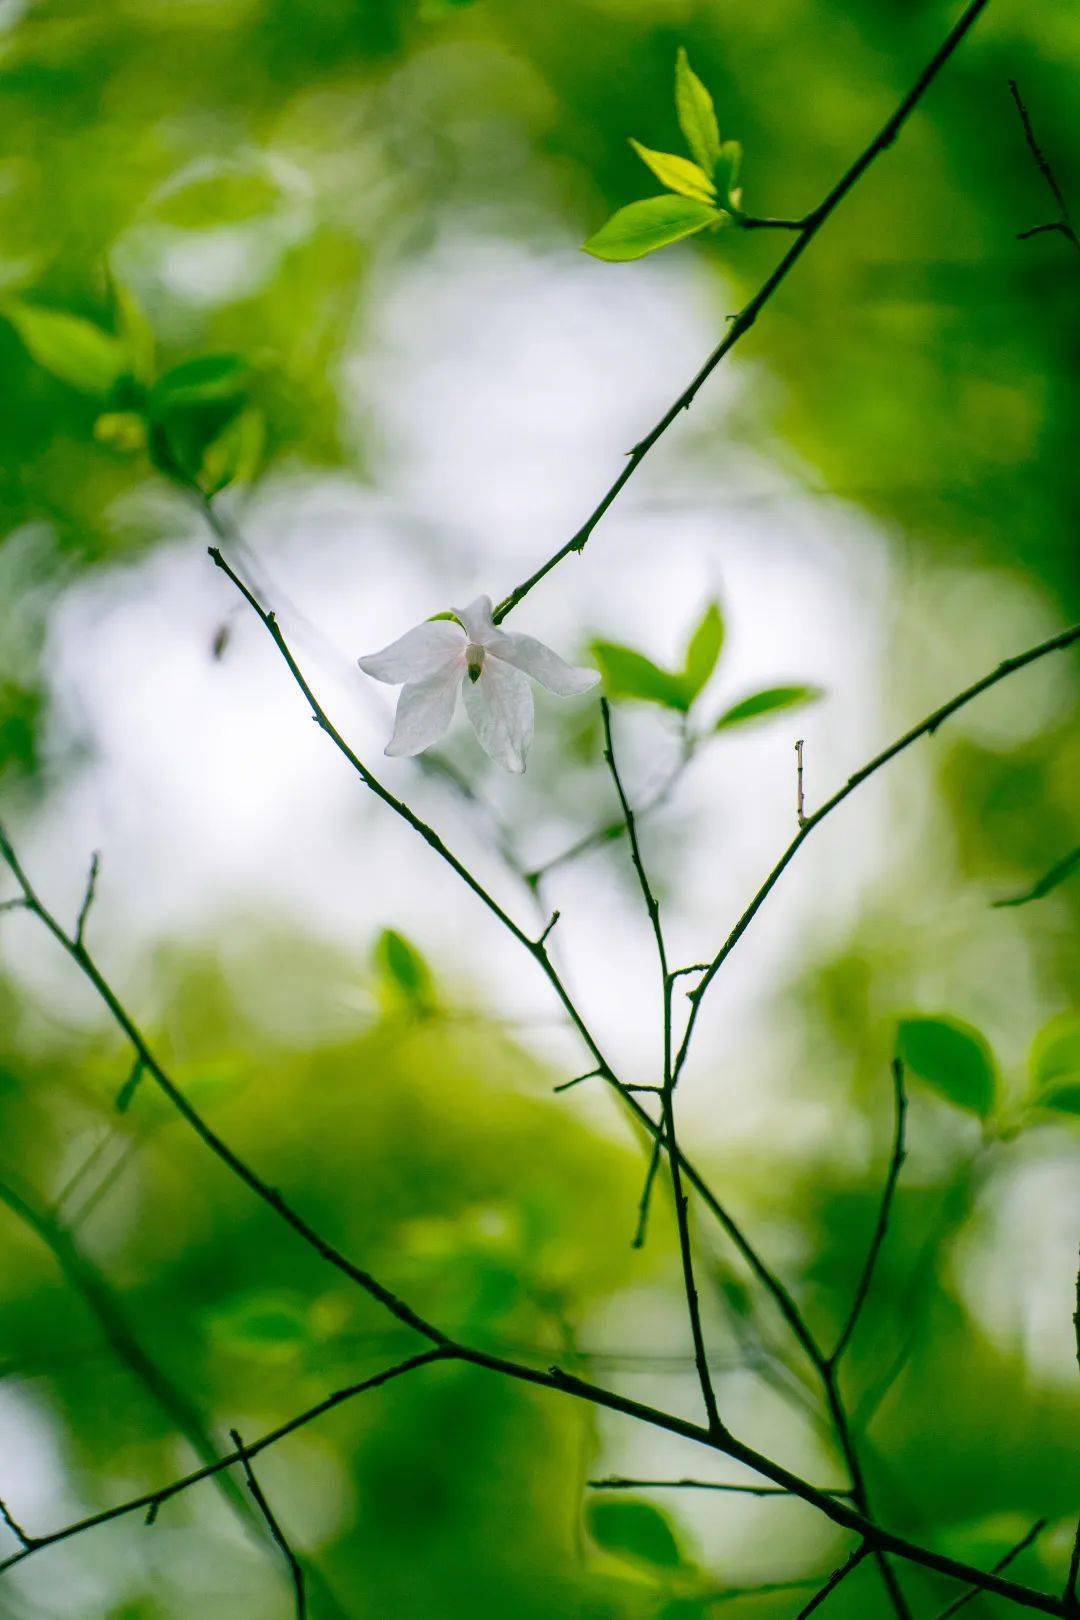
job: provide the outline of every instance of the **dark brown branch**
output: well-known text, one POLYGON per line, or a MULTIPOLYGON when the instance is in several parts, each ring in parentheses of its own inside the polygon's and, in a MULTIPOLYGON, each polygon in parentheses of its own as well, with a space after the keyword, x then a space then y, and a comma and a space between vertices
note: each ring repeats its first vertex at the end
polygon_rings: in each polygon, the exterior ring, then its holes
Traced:
POLYGON ((840 789, 806 820, 750 902, 713 959, 703 979, 690 993, 692 1008, 676 1063, 676 1072, 680 1070, 688 1052, 698 1012, 710 985, 804 842, 821 823, 863 783, 922 737, 934 734, 945 721, 980 695, 1011 675, 1053 652, 1064 650, 1080 640, 1080 623, 1074 625, 1020 654, 1005 660, 994 669, 933 711, 853 774, 840 789))
MULTIPOLYGON (((659 904, 649 880, 642 855, 634 816, 622 783, 614 753, 610 708, 607 698, 600 699, 605 742, 604 756, 608 765, 625 822, 633 866, 638 879, 655 940, 661 983, 663 1015, 663 1081, 661 1101, 663 1135, 670 1149, 668 1153, 684 1287, 698 1376, 711 1432, 722 1428, 710 1374, 693 1265, 687 1197, 684 1191, 676 1131, 674 1100, 675 1076, 672 1063, 672 987, 659 904)), ((642 1199, 638 1233, 642 1240, 655 1164, 659 1157, 661 1137, 657 1136, 642 1199)))
POLYGON ((572 553, 581 553, 595 528, 655 444, 683 411, 689 409, 701 387, 751 327, 833 213, 837 210, 875 159, 892 145, 905 122, 987 6, 990 0, 970 0, 958 21, 918 77, 912 87, 876 135, 845 172, 817 208, 806 217, 793 242, 771 274, 731 324, 725 336, 679 396, 645 437, 634 447, 620 473, 576 533, 500 603, 492 616, 499 624, 548 573, 572 553))
POLYGON ((84 932, 95 897, 97 881, 100 869, 100 855, 98 851, 94 851, 91 858, 84 894, 78 914, 74 935, 74 946, 77 951, 83 950, 84 932))
POLYGON ((421 1317, 369 1273, 352 1262, 310 1226, 296 1210, 220 1137, 189 1101, 155 1057, 146 1040, 84 947, 79 947, 37 895, 21 865, 6 832, 0 826, 0 852, 18 882, 29 907, 88 978, 126 1036, 144 1068, 208 1148, 242 1182, 281 1217, 316 1253, 385 1306, 393 1315, 433 1343, 443 1343, 445 1335, 421 1317))
POLYGON ((905 1157, 905 1122, 907 1103, 904 1085, 903 1063, 895 1056, 891 1066, 894 1094, 895 1122, 893 1145, 877 1221, 850 1311, 829 1359, 834 1368, 839 1363, 851 1339, 872 1284, 875 1268, 886 1236, 898 1179, 905 1157))
POLYGON ((1026 240, 1040 234, 1055 233, 1063 235, 1080 253, 1080 239, 1072 223, 1070 211, 1062 189, 1050 164, 1035 135, 1030 116, 1015 80, 1009 79, 1009 89, 1020 119, 1029 151, 1053 198, 1058 210, 1058 218, 1017 233, 1017 240, 1026 240))
MULTIPOLYGON (((1041 1519, 1036 1521, 1020 1541, 992 1566, 993 1572, 997 1573, 1006 1568, 1035 1541, 1045 1527, 1047 1520, 1041 1519)), ((933 1620, 947 1620, 979 1595, 979 1588, 972 1587, 960 1595, 937 1614, 933 1620)))
POLYGON ((249 1490, 270 1531, 285 1561, 294 1589, 296 1620, 306 1620, 307 1610, 304 1572, 287 1539, 253 1471, 249 1454, 238 1431, 233 1429, 230 1436, 240 1460, 249 1490))
POLYGON ((835 1569, 822 1586, 800 1610, 795 1620, 806 1620, 859 1565, 867 1555, 871 1548, 863 1541, 853 1551, 843 1563, 835 1569))
MULTIPOLYGON (((621 1475, 586 1481, 590 1489, 605 1490, 667 1489, 692 1489, 757 1497, 793 1497, 791 1492, 779 1486, 726 1483, 700 1480, 692 1478, 664 1479, 632 1478, 621 1475)), ((821 1488, 823 1495, 838 1497, 850 1497, 851 1491, 839 1488, 821 1488)))

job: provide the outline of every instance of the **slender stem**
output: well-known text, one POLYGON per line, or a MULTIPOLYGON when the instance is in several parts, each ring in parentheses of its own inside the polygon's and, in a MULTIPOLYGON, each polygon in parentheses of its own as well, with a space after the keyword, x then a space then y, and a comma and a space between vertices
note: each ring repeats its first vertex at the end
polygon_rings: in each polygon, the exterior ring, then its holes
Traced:
POLYGON ((307 1610, 304 1572, 287 1539, 253 1471, 249 1454, 238 1431, 232 1428, 230 1437, 239 1456, 249 1490, 284 1558, 294 1589, 296 1620, 306 1620, 307 1610))
MULTIPOLYGON (((0 1200, 50 1251, 66 1282, 75 1290, 99 1324, 112 1351, 186 1440, 203 1463, 216 1462, 220 1453, 195 1404, 145 1349, 108 1282, 60 1223, 40 1211, 6 1181, 0 1179, 0 1200)), ((247 1521, 249 1511, 243 1495, 226 1473, 217 1481, 230 1504, 247 1521)))
MULTIPOLYGON (((1022 1539, 992 1566, 993 1573, 997 1573, 1006 1568, 1038 1538, 1047 1522, 1044 1518, 1036 1521, 1022 1539)), ((933 1620, 947 1620, 979 1595, 979 1588, 972 1587, 960 1595, 937 1614, 933 1620)))
POLYGON ((310 1226, 275 1189, 265 1182, 211 1127, 166 1072, 153 1053, 146 1040, 90 956, 63 928, 37 895, 21 865, 4 829, 0 826, 0 852, 21 887, 28 906, 87 977, 130 1042, 145 1069, 198 1136, 229 1170, 287 1223, 315 1252, 385 1306, 393 1315, 435 1344, 444 1342, 445 1335, 419 1315, 369 1273, 352 1262, 310 1226))
POLYGON ((851 192, 873 161, 892 144, 915 107, 987 6, 990 0, 970 0, 958 21, 931 58, 899 105, 814 211, 806 217, 793 242, 771 274, 730 325, 727 333, 676 400, 630 453, 623 468, 577 532, 501 602, 492 614, 496 624, 502 621, 539 582, 571 553, 581 553, 597 525, 656 443, 682 412, 689 409, 701 387, 756 321, 761 312, 797 264, 823 226, 851 192))
POLYGON ((805 821, 752 899, 712 960, 704 977, 689 994, 692 1007, 675 1065, 678 1074, 686 1060, 701 1004, 712 982, 802 845, 817 827, 857 789, 878 771, 921 738, 932 734, 950 717, 977 697, 1011 675, 1050 654, 1067 648, 1080 640, 1080 624, 1075 624, 1022 653, 1008 659, 929 714, 855 772, 841 788, 805 821))
MULTIPOLYGON (((670 1489, 691 1489, 763 1497, 791 1497, 793 1493, 781 1487, 717 1482, 689 1478, 667 1479, 632 1478, 622 1475, 586 1481, 590 1489, 607 1490, 670 1489)), ((850 1490, 839 1488, 823 1488, 821 1494, 838 1497, 847 1497, 851 1495, 850 1490)))
POLYGON ((1080 1614, 1080 1597, 1078 1597, 1078 1586, 1080 1586, 1080 1518, 1078 1518, 1063 1595, 1063 1603, 1068 1614, 1074 1616, 1080 1614))
POLYGON ((894 1057, 891 1067, 894 1092, 895 1122, 893 1146, 877 1220, 864 1265, 849 1313, 829 1359, 834 1367, 838 1365, 853 1335, 872 1283, 875 1269, 887 1232, 898 1179, 905 1157, 905 1122, 907 1105, 903 1065, 899 1057, 894 1057))
POLYGON ((1009 89, 1019 116, 1030 153, 1058 208, 1058 218, 1054 220, 1017 233, 1021 241, 1043 233, 1054 232, 1061 234, 1080 252, 1080 239, 1072 223, 1070 212, 1065 196, 1053 170, 1035 135, 1030 116, 1015 80, 1009 79, 1009 89))
POLYGON ((100 853, 96 851, 92 854, 83 898, 78 915, 74 936, 74 942, 76 950, 82 950, 85 929, 94 900, 100 867, 100 853))
MULTIPOLYGON (((663 1084, 661 1094, 663 1133, 670 1150, 668 1155, 676 1217, 684 1287, 699 1380, 711 1431, 722 1427, 711 1380, 694 1273, 687 1198, 683 1186, 675 1123, 674 1094, 675 1077, 672 1065, 672 987, 659 904, 648 878, 636 829, 634 815, 621 780, 614 752, 609 702, 604 698, 600 699, 605 741, 604 756, 610 770, 626 826, 632 860, 654 935, 661 981, 663 1016, 663 1084)), ((652 1168, 659 1151, 659 1136, 642 1200, 641 1233, 647 1207, 652 1168)))
MULTIPOLYGON (((244 1448, 250 1458, 350 1399, 411 1371, 439 1361, 456 1360, 623 1414, 725 1455, 810 1504, 839 1526, 851 1530, 871 1545, 939 1573, 1043 1613, 1064 1618, 1066 1611, 1062 1600, 917 1544, 871 1521, 843 1499, 826 1494, 781 1465, 737 1439, 729 1431, 715 1432, 574 1376, 555 1366, 545 1372, 484 1351, 446 1342, 331 1395, 244 1448)), ((0 1573, 47 1547, 124 1515, 157 1507, 220 1469, 241 1461, 236 1452, 152 1492, 143 1494, 39 1538, 0 1564, 0 1573)))
POLYGON ((659 1133, 654 1137, 638 1207, 638 1215, 632 1247, 636 1249, 643 1248, 646 1240, 652 1193, 664 1146, 663 1135, 659 1133))
POLYGON ((867 1555, 870 1549, 866 1542, 860 1542, 844 1562, 834 1570, 822 1587, 814 1594, 798 1613, 795 1620, 806 1620, 859 1565, 867 1555))

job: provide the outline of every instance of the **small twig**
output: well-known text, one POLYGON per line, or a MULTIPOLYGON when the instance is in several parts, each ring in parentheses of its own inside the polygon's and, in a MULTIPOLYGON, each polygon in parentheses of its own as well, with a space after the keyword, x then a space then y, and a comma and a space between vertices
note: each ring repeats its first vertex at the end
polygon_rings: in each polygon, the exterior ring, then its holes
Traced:
POLYGON ((1078 1584, 1080 1584, 1080 1518, 1078 1518, 1063 1595, 1063 1603, 1066 1613, 1071 1616, 1080 1615, 1080 1601, 1078 1601, 1078 1584))
POLYGON ((144 1519, 144 1525, 147 1527, 153 1527, 157 1520, 164 1499, 161 1497, 155 1497, 149 1502, 144 1519))
POLYGON ((673 970, 670 975, 671 980, 673 981, 682 976, 701 973, 707 971, 710 964, 707 962, 703 962, 693 964, 673 970))
MULTIPOLYGON (((992 1573, 998 1573, 1006 1568, 1038 1538, 1047 1523, 1046 1519, 1039 1519, 1032 1526, 1022 1539, 992 1566, 992 1573)), ((935 1616, 933 1620, 947 1620, 979 1595, 980 1588, 971 1587, 950 1603, 935 1616)), ((1066 1614, 1068 1611, 1068 1596, 1064 1600, 1066 1614)))
POLYGON ((17 897, 0 902, 0 914, 11 912, 22 909, 29 909, 26 900, 22 897, 17 897))
POLYGON ((833 1369, 837 1366, 851 1340, 871 1287, 875 1270, 887 1232, 899 1175, 905 1158, 905 1125, 907 1102, 905 1091, 903 1065, 899 1057, 894 1057, 891 1067, 894 1091, 895 1122, 893 1146, 876 1224, 849 1314, 828 1361, 833 1369))
POLYGON ((815 215, 811 214, 799 219, 794 219, 771 217, 758 217, 743 215, 735 215, 735 222, 741 229, 750 230, 770 229, 803 232, 810 228, 815 215))
POLYGON ((94 900, 100 865, 100 852, 94 851, 91 858, 84 894, 78 915, 74 935, 74 949, 78 952, 82 952, 85 929, 94 900))
MULTIPOLYGON (((590 1489, 605 1490, 661 1489, 697 1489, 715 1492, 746 1495, 757 1497, 791 1497, 792 1493, 781 1487, 706 1481, 693 1478, 664 1479, 635 1478, 623 1476, 612 1476, 605 1478, 590 1480, 586 1482, 590 1489)), ((822 1494, 835 1497, 850 1497, 850 1491, 838 1488, 822 1488, 822 1494)))
POLYGON ((593 1069, 588 1072, 553 1087, 553 1093, 561 1093, 573 1088, 591 1079, 602 1075, 603 1071, 599 1069, 593 1069))
POLYGON ((796 809, 797 823, 801 829, 806 823, 805 810, 804 787, 804 740, 800 738, 794 743, 797 763, 796 800, 796 809))
POLYGON ((1055 233, 1063 235, 1080 253, 1080 239, 1072 223, 1070 211, 1061 187, 1046 156, 1036 138, 1029 113, 1015 80, 1009 79, 1009 89, 1021 121, 1026 141, 1035 164, 1042 176, 1058 208, 1058 218, 1017 233, 1017 240, 1026 240, 1040 234, 1055 233))
POLYGON ((992 902, 994 908, 1006 908, 1024 905, 1042 898, 1054 890, 1076 870, 1080 869, 1080 846, 1077 846, 1058 861, 1027 889, 1017 894, 992 902))
POLYGON ((551 915, 541 934, 539 936, 536 942, 537 948, 543 948, 548 938, 559 921, 561 914, 559 910, 554 910, 551 915))
POLYGON ((4 1501, 0 1498, 0 1519, 15 1536, 25 1551, 32 1551, 37 1544, 36 1539, 28 1534, 10 1512, 4 1501))
POLYGON ((250 1459, 239 1432, 232 1428, 230 1437, 239 1456, 249 1490, 265 1520, 273 1538, 280 1550, 288 1568, 294 1588, 296 1620, 305 1620, 307 1610, 303 1567, 295 1555, 258 1482, 251 1466, 250 1459))
POLYGON ((642 1192, 639 1202, 637 1222, 631 1246, 636 1249, 643 1248, 646 1240, 648 1221, 651 1203, 652 1190, 659 1165, 663 1146, 663 1138, 659 1135, 653 1139, 651 1151, 642 1192))
POLYGON ((865 1541, 860 1543, 843 1563, 835 1569, 824 1584, 798 1613, 795 1620, 806 1620, 858 1566, 871 1550, 865 1541))
POLYGON ((128 1110, 144 1073, 144 1065, 141 1057, 137 1055, 134 1061, 128 1077, 118 1091, 114 1104, 116 1112, 123 1114, 128 1110))

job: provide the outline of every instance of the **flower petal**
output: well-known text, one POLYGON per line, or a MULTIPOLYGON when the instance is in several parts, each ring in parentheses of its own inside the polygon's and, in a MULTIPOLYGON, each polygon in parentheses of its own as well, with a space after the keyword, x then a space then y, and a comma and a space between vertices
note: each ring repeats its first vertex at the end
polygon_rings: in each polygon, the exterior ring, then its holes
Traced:
POLYGON ((463 677, 463 671, 456 661, 451 666, 442 668, 424 679, 405 684, 399 697, 393 734, 385 750, 388 756, 415 756, 441 739, 452 721, 459 687, 463 677))
POLYGON ((532 636, 496 630, 486 645, 489 655, 513 665, 557 695, 565 697, 576 695, 593 688, 601 680, 598 671, 571 667, 550 648, 532 636))
POLYGON ((533 699, 528 680, 522 673, 500 660, 486 658, 477 682, 464 681, 463 692, 466 711, 484 750, 495 761, 515 773, 524 772, 526 756, 533 732, 533 699))
POLYGON ((454 610, 466 630, 469 640, 478 645, 486 645, 495 631, 492 616, 492 599, 487 596, 480 596, 466 607, 454 610))
POLYGON ((467 639, 460 626, 449 620, 439 620, 418 625, 379 652, 358 659, 359 667, 373 678, 389 684, 421 681, 463 655, 467 639))

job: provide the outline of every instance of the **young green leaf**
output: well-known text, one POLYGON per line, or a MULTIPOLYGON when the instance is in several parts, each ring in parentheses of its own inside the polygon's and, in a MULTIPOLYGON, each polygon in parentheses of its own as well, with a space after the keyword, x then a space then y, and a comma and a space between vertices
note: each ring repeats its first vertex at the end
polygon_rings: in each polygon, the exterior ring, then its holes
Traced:
POLYGON ((1014 907, 1027 904, 1044 897, 1055 889, 1076 871, 1080 870, 1080 845, 1059 860, 1031 886, 1018 894, 993 902, 996 908, 1014 907))
POLYGON ((200 356, 176 365, 160 377, 151 392, 151 410, 158 411, 179 406, 187 406, 240 398, 247 390, 250 380, 250 364, 243 355, 232 353, 220 353, 200 356))
POLYGON ((688 698, 691 702, 699 695, 712 675, 718 661, 723 644, 725 627, 719 603, 715 602, 710 603, 690 639, 685 657, 684 682, 688 698))
POLYGON ((589 1500, 586 1506, 586 1523, 592 1539, 605 1551, 659 1568, 676 1569, 682 1561, 679 1546, 668 1520, 660 1510, 646 1500, 630 1497, 596 1497, 589 1500))
POLYGON ((721 141, 712 97, 690 66, 685 48, 680 47, 677 54, 675 80, 675 103, 678 120, 691 152, 704 171, 711 176, 721 155, 721 141))
POLYGON ((84 318, 65 312, 19 302, 10 302, 3 310, 34 360, 49 373, 80 391, 106 397, 127 368, 127 357, 124 346, 118 339, 84 318))
POLYGON ((724 712, 715 723, 715 730, 719 731, 817 701, 824 695, 822 689, 811 685, 790 685, 763 689, 744 698, 724 712))
POLYGON ((156 344, 154 331, 144 310, 130 289, 121 283, 113 283, 112 288, 118 327, 127 354, 132 375, 146 386, 150 384, 154 375, 156 344))
POLYGON ((1070 1012, 1052 1020, 1036 1037, 1031 1050, 1029 1066, 1034 1102, 1039 1106, 1056 1110, 1080 1114, 1080 1013, 1070 1012))
POLYGON ((310 1343, 312 1336, 307 1307, 297 1298, 286 1291, 259 1291, 243 1296, 214 1313, 209 1323, 214 1340, 233 1353, 268 1361, 289 1360, 310 1343))
POLYGON ((715 173, 717 191, 722 199, 731 206, 737 207, 742 193, 737 186, 741 168, 743 148, 738 141, 723 141, 715 173))
POLYGON ((649 149, 631 137, 629 144, 646 165, 666 187, 676 193, 710 203, 715 201, 715 188, 709 176, 695 163, 680 156, 649 149))
POLYGON ((254 478, 259 468, 265 446, 266 426, 262 413, 253 406, 242 411, 229 422, 223 431, 205 450, 198 475, 199 486, 209 495, 215 495, 234 482, 248 482, 254 478))
POLYGON ((180 363, 162 375, 151 389, 148 404, 151 457, 166 474, 200 483, 209 456, 210 494, 228 470, 228 461, 237 456, 241 447, 226 440, 216 458, 213 447, 221 442, 227 428, 245 407, 251 379, 250 366, 243 356, 234 354, 211 354, 180 363))
POLYGON ((683 676, 659 667, 643 654, 629 647, 604 641, 593 641, 590 650, 600 670, 607 693, 611 698, 651 702, 684 713, 690 706, 683 676))
POLYGON ((619 210, 591 237, 583 244, 583 250, 600 259, 612 262, 623 262, 638 259, 664 246, 699 232, 711 224, 725 221, 728 215, 698 198, 664 195, 633 203, 619 210))
POLYGON ((993 1110, 997 1087, 997 1072, 991 1049, 983 1036, 971 1026, 949 1017, 920 1017, 902 1021, 898 1027, 896 1047, 897 1054, 909 1071, 923 1080, 956 1106, 984 1118, 993 1110))
POLYGON ((375 964, 385 988, 391 991, 392 998, 414 1012, 428 1011, 434 1003, 434 976, 424 956, 406 937, 397 931, 389 928, 383 930, 377 939, 374 951, 375 964))

